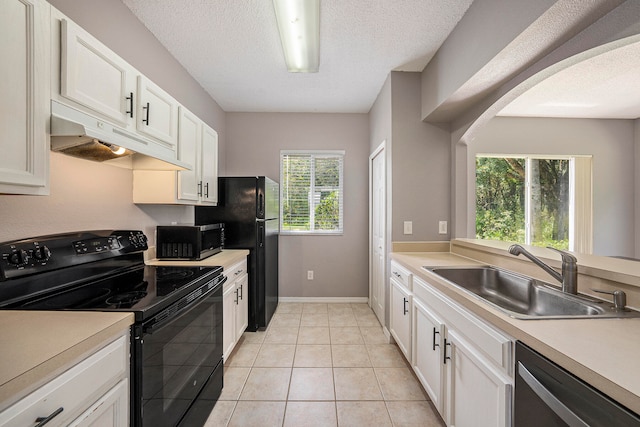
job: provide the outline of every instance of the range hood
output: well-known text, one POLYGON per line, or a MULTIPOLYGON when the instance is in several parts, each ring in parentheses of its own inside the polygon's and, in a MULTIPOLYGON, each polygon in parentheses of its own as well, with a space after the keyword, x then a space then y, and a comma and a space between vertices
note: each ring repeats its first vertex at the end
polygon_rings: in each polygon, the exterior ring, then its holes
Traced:
POLYGON ((136 170, 191 170, 192 166, 179 160, 171 158, 172 151, 168 148, 164 150, 166 154, 160 153, 164 148, 149 148, 154 142, 148 140, 125 129, 111 124, 95 117, 52 100, 51 105, 51 150, 84 159, 136 170))

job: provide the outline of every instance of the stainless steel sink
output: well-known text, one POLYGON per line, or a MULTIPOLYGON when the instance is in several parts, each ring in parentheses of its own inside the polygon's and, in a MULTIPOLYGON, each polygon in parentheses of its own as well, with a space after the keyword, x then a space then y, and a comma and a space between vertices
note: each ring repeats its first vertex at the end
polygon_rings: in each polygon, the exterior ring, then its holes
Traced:
POLYGON ((496 307, 502 310, 512 317, 522 319, 579 318, 606 317, 640 317, 640 312, 628 309, 622 310, 616 310, 612 303, 581 295, 574 295, 563 292, 559 288, 545 282, 515 273, 510 271, 488 266, 479 267, 423 267, 453 284, 496 307))

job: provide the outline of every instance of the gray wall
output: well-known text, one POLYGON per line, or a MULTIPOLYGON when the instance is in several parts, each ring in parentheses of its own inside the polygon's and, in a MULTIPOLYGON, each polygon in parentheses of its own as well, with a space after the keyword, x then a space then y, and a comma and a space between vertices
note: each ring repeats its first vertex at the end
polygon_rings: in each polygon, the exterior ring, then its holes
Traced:
POLYGON ((485 64, 501 51, 519 35, 536 19, 557 1, 555 0, 519 1, 487 0, 475 0, 456 27, 424 70, 422 74, 422 86, 421 117, 426 118, 455 93, 475 74, 483 68, 485 64))
POLYGON ((369 122, 367 114, 244 113, 227 113, 227 132, 228 138, 227 161, 227 176, 265 175, 280 182, 279 162, 280 150, 289 149, 299 149, 310 150, 325 149, 345 150, 344 177, 344 234, 339 236, 325 236, 319 235, 303 236, 281 235, 279 242, 279 283, 280 297, 368 297, 368 172, 369 122), (307 280, 307 270, 314 270, 314 281, 307 280))
POLYGON ((390 195, 392 202, 392 241, 419 241, 448 240, 449 235, 438 234, 438 224, 440 220, 448 221, 450 214, 450 153, 449 147, 450 133, 436 126, 421 121, 421 78, 420 73, 391 72, 392 110, 392 141, 391 145, 392 167, 392 183, 390 195), (407 236, 403 232, 403 221, 413 221, 413 234, 407 236))
MULTIPOLYGON (((156 224, 173 222, 185 222, 193 219, 193 208, 184 206, 137 206, 132 203, 132 172, 128 170, 73 158, 57 153, 51 153, 50 177, 51 196, 41 196, 0 195, 1 241, 53 233, 91 229, 124 228, 142 229, 153 241, 156 224)), ((119 0, 51 0, 52 4, 63 13, 83 27, 152 80, 165 89, 184 105, 219 132, 220 166, 224 172, 225 130, 225 114, 216 103, 186 72, 119 0)))
MULTIPOLYGON (((392 241, 421 241, 448 240, 449 236, 438 234, 438 221, 450 219, 450 133, 445 129, 421 121, 421 73, 391 72, 370 111, 370 133, 369 154, 373 153, 382 141, 386 141, 387 199, 386 223, 387 229, 387 254, 391 249, 392 241), (413 221, 413 234, 407 236, 403 232, 403 221, 413 221)), ((385 325, 389 323, 389 292, 388 275, 386 275, 386 294, 385 325)), ((385 268, 389 270, 389 259, 385 268)))
MULTIPOLYGON (((603 255, 611 255, 634 256, 635 251, 634 230, 634 154, 634 121, 625 120, 565 119, 535 118, 496 117, 479 131, 474 142, 468 149, 469 188, 475 188, 475 157, 477 153, 506 154, 593 155, 593 230, 594 254, 603 255)), ((469 204, 473 212, 475 200, 471 200, 469 204)), ((476 218, 473 213, 470 218, 476 218)))

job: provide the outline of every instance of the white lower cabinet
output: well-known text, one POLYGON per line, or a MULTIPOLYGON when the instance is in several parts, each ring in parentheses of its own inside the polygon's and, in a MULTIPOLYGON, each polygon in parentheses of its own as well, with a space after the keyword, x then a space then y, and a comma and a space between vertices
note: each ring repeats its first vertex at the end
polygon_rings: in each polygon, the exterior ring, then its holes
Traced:
POLYGON ((223 359, 226 361, 244 332, 248 325, 248 285, 247 262, 245 260, 234 265, 224 272, 228 279, 224 286, 223 295, 223 359))
POLYGON ((490 325, 419 278, 413 277, 413 300, 412 357, 410 361, 416 375, 447 425, 461 427, 505 427, 511 425, 511 416, 513 377, 513 340, 501 331, 490 325))
POLYGON ((471 344, 457 334, 455 330, 447 331, 447 343, 444 349, 447 353, 446 381, 447 397, 446 421, 449 426, 500 427, 511 425, 510 415, 512 380, 478 355, 478 350, 471 344))
POLYGON ((444 375, 444 365, 442 355, 441 338, 444 333, 444 325, 442 321, 438 319, 437 315, 419 300, 413 300, 413 317, 414 321, 413 328, 413 350, 412 365, 416 375, 428 394, 433 404, 440 413, 444 413, 443 397, 444 375))
POLYGON ((412 343, 412 275, 410 272, 393 260, 390 266, 390 317, 389 331, 407 360, 411 361, 412 357, 411 349, 412 343))
POLYGON ((115 386, 104 395, 87 410, 69 425, 71 427, 96 426, 128 426, 128 420, 129 381, 124 379, 115 386))
POLYGON ((390 326, 389 331, 394 338, 398 346, 404 354, 407 360, 411 361, 411 344, 412 326, 411 321, 412 315, 411 311, 412 299, 412 294, 402 285, 392 278, 390 281, 391 285, 390 300, 390 326))
POLYGON ((31 426, 43 422, 48 418, 47 426, 71 425, 76 426, 101 426, 126 427, 129 421, 129 360, 128 335, 122 336, 96 352, 0 413, 0 427, 31 426))

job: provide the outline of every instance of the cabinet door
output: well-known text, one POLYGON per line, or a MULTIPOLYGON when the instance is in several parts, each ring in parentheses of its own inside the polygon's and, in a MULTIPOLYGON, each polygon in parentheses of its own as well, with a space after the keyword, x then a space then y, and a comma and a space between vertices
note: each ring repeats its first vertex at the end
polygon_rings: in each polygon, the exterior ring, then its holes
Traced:
POLYGON ((403 286, 395 281, 395 279, 391 279, 390 312, 390 331, 404 355, 411 363, 411 296, 403 286))
POLYGON ((136 127, 138 131, 152 137, 161 142, 164 147, 172 149, 175 153, 178 137, 177 133, 178 117, 178 102, 158 86, 143 76, 138 76, 138 98, 136 127))
POLYGON ((237 298, 236 315, 236 334, 234 335, 238 341, 248 326, 248 276, 246 273, 236 281, 237 298))
POLYGON ((236 304, 237 290, 233 283, 224 290, 223 297, 223 357, 226 362, 233 349, 235 344, 235 334, 236 304))
POLYGON ((74 23, 66 19, 61 19, 61 96, 76 102, 122 125, 126 125, 134 115, 133 104, 133 93, 135 82, 135 70, 127 63, 100 42, 74 23))
POLYGON ((218 136, 217 132, 203 123, 202 135, 201 156, 200 156, 202 188, 201 201, 205 202, 214 203, 218 203, 218 187, 217 183, 218 173, 218 136))
POLYGON ((70 424, 69 427, 107 426, 112 427, 124 427, 128 426, 129 416, 128 408, 129 396, 129 387, 127 379, 124 379, 115 386, 99 399, 86 411, 70 424))
POLYGON ((200 148, 201 136, 201 121, 194 115, 185 108, 181 106, 179 109, 180 113, 179 118, 179 144, 178 159, 191 165, 194 169, 177 172, 178 176, 178 199, 187 200, 198 201, 200 192, 201 182, 199 178, 200 171, 198 165, 198 152, 200 148))
POLYGON ((0 426, 4 427, 23 426, 32 426, 36 418, 52 416, 51 425, 67 425, 70 420, 85 412, 109 390, 117 383, 128 375, 129 357, 128 344, 129 338, 128 334, 117 339, 52 380, 6 409, 0 412, 0 426))
POLYGON ((510 379, 498 371, 490 364, 481 358, 476 350, 454 331, 448 331, 447 342, 443 349, 451 359, 446 360, 447 384, 447 425, 459 427, 502 427, 510 425, 510 421, 508 417, 510 413, 512 387, 510 379))
POLYGON ((444 367, 442 349, 445 330, 444 325, 437 315, 419 300, 414 298, 413 303, 413 338, 412 345, 413 351, 412 364, 416 375, 430 397, 437 410, 442 414, 444 413, 443 395, 444 377, 444 367))
POLYGON ((48 180, 49 154, 48 123, 50 107, 50 81, 49 4, 42 0, 0 0, 0 7, 0 55, 2 62, 0 69, 0 143, 2 155, 0 157, 0 193, 49 195, 48 180))

